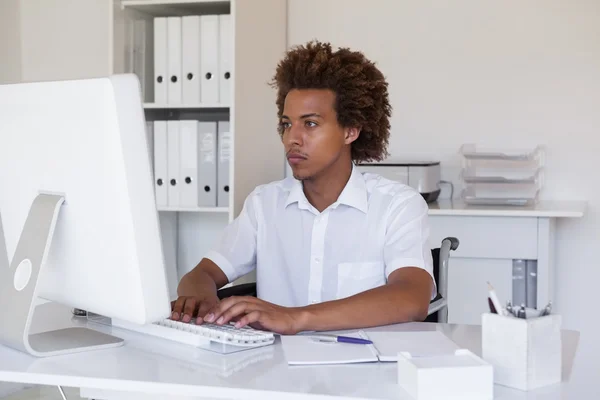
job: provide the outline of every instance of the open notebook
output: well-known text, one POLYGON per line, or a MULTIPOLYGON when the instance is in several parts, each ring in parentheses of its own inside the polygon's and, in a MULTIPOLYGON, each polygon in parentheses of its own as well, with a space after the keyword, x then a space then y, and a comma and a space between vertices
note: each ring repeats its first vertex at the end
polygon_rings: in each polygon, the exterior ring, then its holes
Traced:
POLYGON ((289 336, 281 336, 282 345, 286 360, 291 365, 332 364, 340 364, 374 362, 380 361, 387 362, 397 362, 398 352, 408 352, 414 357, 419 357, 449 354, 453 354, 459 347, 442 333, 438 331, 379 332, 372 332, 366 333, 361 331, 351 334, 344 333, 344 335, 372 340, 373 345, 366 345, 330 342, 319 342, 312 338, 310 334, 289 336))

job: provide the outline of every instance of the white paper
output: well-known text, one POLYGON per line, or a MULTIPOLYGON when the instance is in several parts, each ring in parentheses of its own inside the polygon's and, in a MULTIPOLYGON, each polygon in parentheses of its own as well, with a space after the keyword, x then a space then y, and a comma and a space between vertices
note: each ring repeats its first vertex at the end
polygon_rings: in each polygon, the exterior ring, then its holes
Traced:
MULTIPOLYGON (((335 364, 343 364, 369 362, 377 362, 378 358, 371 345, 351 344, 347 343, 327 342, 319 342, 309 335, 283 336, 282 334, 281 339, 284 353, 288 364, 293 365, 335 364)), ((344 336, 361 337, 357 334, 347 334, 344 336)))
POLYGON ((460 347, 439 331, 376 332, 362 332, 347 333, 335 332, 340 335, 368 339, 372 341, 374 345, 366 345, 331 342, 320 342, 311 337, 309 333, 292 336, 281 336, 282 344, 286 359, 290 365, 327 364, 344 364, 381 361, 386 362, 397 362, 398 352, 408 352, 413 357, 425 357, 449 355, 453 355, 460 347))
POLYGON ((409 331, 405 332, 367 332, 367 336, 374 344, 379 354, 380 361, 389 361, 396 362, 399 352, 406 352, 410 353, 412 357, 436 356, 441 355, 454 354, 459 347, 441 332, 437 331, 409 331))

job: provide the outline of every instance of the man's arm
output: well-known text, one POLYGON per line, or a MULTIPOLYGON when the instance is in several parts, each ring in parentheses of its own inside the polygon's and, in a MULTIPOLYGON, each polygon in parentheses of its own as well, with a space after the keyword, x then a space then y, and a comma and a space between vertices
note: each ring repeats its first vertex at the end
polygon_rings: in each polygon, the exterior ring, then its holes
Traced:
POLYGON ((427 315, 433 281, 428 272, 420 268, 404 267, 393 271, 388 278, 388 284, 346 298, 303 307, 289 308, 278 306, 253 297, 234 297, 225 299, 208 312, 205 321, 226 324, 234 318, 241 316, 236 324, 236 328, 248 325, 283 334, 293 334, 303 331, 314 331, 352 329, 424 320, 427 315))
POLYGON ((236 278, 249 272, 256 266, 256 235, 257 223, 254 208, 254 191, 248 197, 240 214, 232 223, 227 226, 213 250, 209 251, 197 266, 182 278, 178 286, 178 298, 172 305, 172 319, 189 322, 193 317, 197 317, 197 323, 201 323, 207 311, 220 303, 217 294, 217 290, 236 278))
POLYGON ((228 283, 228 279, 221 269, 210 259, 204 258, 194 269, 183 276, 178 286, 178 299, 172 304, 172 319, 188 322, 195 316, 204 316, 208 310, 218 304, 217 290, 228 283))
POLYGON ((432 288, 432 279, 428 272, 421 268, 405 267, 396 270, 390 274, 386 285, 369 290, 347 298, 308 306, 300 311, 300 330, 318 331, 329 330, 354 329, 416 321, 423 321, 427 316, 432 288))
POLYGON ((191 271, 182 277, 177 290, 178 296, 201 296, 207 294, 211 294, 216 296, 217 290, 224 286, 228 283, 228 279, 221 269, 211 260, 204 257, 199 264, 191 271))

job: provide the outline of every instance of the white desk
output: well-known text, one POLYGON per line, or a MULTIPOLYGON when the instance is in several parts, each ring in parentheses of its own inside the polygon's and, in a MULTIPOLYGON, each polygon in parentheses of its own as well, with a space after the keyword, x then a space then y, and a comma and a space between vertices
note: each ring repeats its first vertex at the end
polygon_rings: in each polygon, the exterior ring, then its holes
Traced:
MULTIPOLYGON (((103 399, 172 399, 176 398, 284 400, 289 399, 409 399, 397 386, 396 363, 375 363, 334 366, 287 366, 279 339, 274 346, 247 351, 233 356, 223 356, 200 350, 195 350, 156 339, 119 331, 127 341, 125 345, 115 349, 50 358, 40 359, 0 346, 0 381, 83 388, 82 395, 103 399)), ((585 388, 568 383, 579 339, 578 332, 563 331, 563 383, 528 392, 523 392, 495 385, 495 399, 534 399, 538 400, 585 399, 585 388)), ((480 354, 480 326, 415 323, 378 328, 373 330, 440 330, 460 346, 480 354)), ((54 304, 45 304, 38 307, 35 332, 74 324, 68 310, 54 304)), ((97 327, 108 332, 110 327, 97 327)))
POLYGON ((460 242, 459 248, 450 255, 448 293, 448 323, 469 324, 478 324, 481 313, 486 311, 487 281, 492 282, 502 302, 509 300, 517 304, 524 302, 531 307, 543 307, 550 301, 555 301, 554 279, 555 275, 555 259, 555 228, 557 219, 583 218, 587 203, 578 201, 540 201, 537 205, 525 207, 503 206, 471 206, 459 200, 452 201, 444 200, 429 204, 429 219, 431 227, 430 244, 432 248, 438 247, 445 236, 456 236, 460 242), (531 275, 522 268, 529 259, 536 268, 531 275), (526 296, 518 295, 526 289, 530 293, 526 296), (485 300, 473 302, 473 298, 485 300))

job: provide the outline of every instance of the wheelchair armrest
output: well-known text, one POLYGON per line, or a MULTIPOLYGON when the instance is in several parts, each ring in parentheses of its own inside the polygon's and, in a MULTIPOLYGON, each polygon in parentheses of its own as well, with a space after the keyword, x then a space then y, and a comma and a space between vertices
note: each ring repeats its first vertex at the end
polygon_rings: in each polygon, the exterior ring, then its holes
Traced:
POLYGON ((434 301, 430 302, 430 304, 428 310, 428 315, 430 315, 438 311, 447 306, 447 300, 440 296, 438 296, 434 301))
POLYGON ((256 288, 256 282, 251 283, 241 284, 225 288, 218 290, 217 294, 218 298, 222 300, 222 299, 233 296, 251 296, 256 297, 257 293, 256 288))

